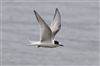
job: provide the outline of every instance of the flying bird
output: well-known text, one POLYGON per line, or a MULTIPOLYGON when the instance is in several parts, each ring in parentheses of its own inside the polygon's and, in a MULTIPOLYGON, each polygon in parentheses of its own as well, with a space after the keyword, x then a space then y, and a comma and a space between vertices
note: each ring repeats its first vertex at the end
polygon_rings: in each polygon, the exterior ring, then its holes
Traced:
POLYGON ((34 10, 34 13, 36 17, 38 23, 40 27, 40 41, 34 42, 36 41, 30 41, 31 44, 29 45, 33 46, 42 47, 49 48, 53 48, 61 46, 64 46, 61 44, 56 40, 55 39, 55 35, 57 34, 61 27, 61 16, 59 11, 58 8, 56 8, 54 16, 53 21, 50 26, 50 28, 47 24, 39 14, 34 10))

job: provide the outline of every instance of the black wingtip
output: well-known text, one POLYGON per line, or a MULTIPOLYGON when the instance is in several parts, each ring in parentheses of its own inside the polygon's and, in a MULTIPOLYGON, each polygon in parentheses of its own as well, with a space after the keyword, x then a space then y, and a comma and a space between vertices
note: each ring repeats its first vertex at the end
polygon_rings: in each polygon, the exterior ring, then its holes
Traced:
POLYGON ((36 14, 37 13, 34 9, 34 13, 36 14))
POLYGON ((56 7, 56 11, 59 11, 58 7, 57 9, 56 7))
POLYGON ((38 16, 37 16, 38 14, 35 9, 34 12, 34 13, 36 17, 37 21, 39 21, 38 16))
POLYGON ((57 8, 56 7, 55 13, 59 13, 59 9, 57 8))
POLYGON ((39 15, 36 11, 35 9, 34 12, 34 13, 37 18, 37 14, 39 17, 39 15))
POLYGON ((36 12, 35 9, 34 12, 36 12))

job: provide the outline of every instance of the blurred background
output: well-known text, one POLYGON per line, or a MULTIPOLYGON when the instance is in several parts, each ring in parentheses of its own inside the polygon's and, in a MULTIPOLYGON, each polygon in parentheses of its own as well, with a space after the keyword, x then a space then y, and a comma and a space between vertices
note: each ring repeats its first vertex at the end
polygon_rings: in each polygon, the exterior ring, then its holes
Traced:
POLYGON ((36 66, 34 65, 46 66, 48 65, 57 66, 55 65, 59 66, 63 65, 68 66, 66 65, 77 66, 85 65, 88 66, 99 66, 99 8, 98 1, 88 0, 80 1, 82 0, 70 0, 72 1, 67 0, 64 2, 65 0, 60 1, 62 2, 53 1, 49 2, 44 0, 43 1, 37 0, 39 1, 32 0, 26 1, 28 0, 3 0, 2 5, 2 27, 0 30, 2 30, 2 37, 1 42, 2 40, 2 62, 3 66, 8 66, 8 65, 12 66, 19 65, 19 66, 24 65, 29 65, 36 66), (41 15, 48 25, 50 25, 53 20, 54 13, 56 8, 58 8, 61 14, 62 20, 62 25, 61 29, 57 35, 56 34, 56 39, 61 42, 64 46, 65 47, 51 48, 39 48, 32 46, 27 46, 28 43, 29 45, 29 40, 38 41, 40 36, 40 33, 39 26, 35 17, 34 14, 33 10, 35 10, 41 15))

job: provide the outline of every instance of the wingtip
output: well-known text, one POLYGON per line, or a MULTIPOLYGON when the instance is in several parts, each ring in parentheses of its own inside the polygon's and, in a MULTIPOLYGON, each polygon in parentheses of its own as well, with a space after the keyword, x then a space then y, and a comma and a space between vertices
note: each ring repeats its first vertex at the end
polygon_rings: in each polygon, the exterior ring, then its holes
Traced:
POLYGON ((58 8, 55 9, 58 10, 58 8))
POLYGON ((37 13, 35 9, 34 11, 35 15, 37 13))
POLYGON ((34 10, 34 14, 37 16, 39 16, 39 15, 36 10, 34 10))
POLYGON ((57 9, 56 7, 56 11, 59 11, 58 7, 57 9))
POLYGON ((55 13, 60 13, 58 8, 56 8, 55 13))

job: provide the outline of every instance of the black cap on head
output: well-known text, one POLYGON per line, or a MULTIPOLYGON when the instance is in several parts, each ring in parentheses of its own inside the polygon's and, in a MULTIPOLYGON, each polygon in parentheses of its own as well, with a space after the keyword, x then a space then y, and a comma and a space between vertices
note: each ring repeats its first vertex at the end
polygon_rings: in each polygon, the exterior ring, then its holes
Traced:
POLYGON ((59 45, 59 42, 58 41, 54 41, 54 44, 59 45))

